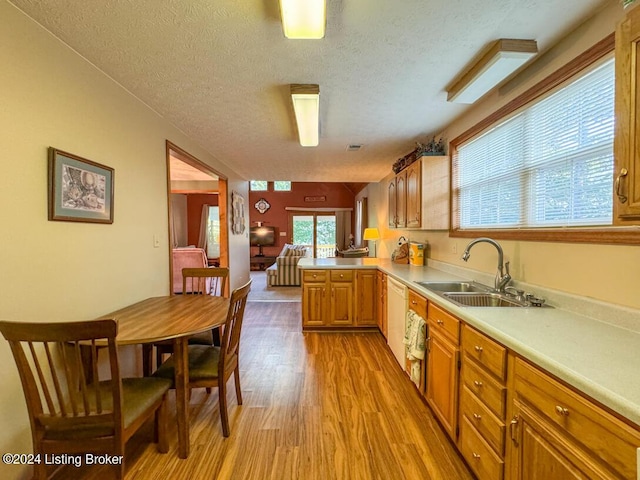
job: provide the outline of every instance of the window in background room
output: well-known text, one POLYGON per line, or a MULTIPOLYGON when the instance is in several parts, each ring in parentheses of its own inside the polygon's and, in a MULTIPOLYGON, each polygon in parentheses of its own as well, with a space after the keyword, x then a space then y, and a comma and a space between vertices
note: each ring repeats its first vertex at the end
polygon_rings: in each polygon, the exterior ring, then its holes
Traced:
POLYGON ((219 206, 208 206, 207 233, 207 254, 208 258, 220 258, 220 229, 219 206))
POLYGON ((274 191, 291 191, 291 182, 289 181, 274 181, 274 191))
POLYGON ((250 182, 250 190, 253 191, 267 191, 268 189, 268 182, 266 181, 259 181, 253 180, 251 181, 250 182))
POLYGON ((483 229, 600 226, 612 225, 613 177, 614 98, 614 61, 610 60, 540 100, 527 106, 510 118, 497 124, 481 135, 457 145, 454 156, 458 224, 459 229, 483 229))
POLYGON ((334 213, 320 214, 309 213, 311 214, 292 214, 291 218, 292 232, 292 243, 298 245, 304 245, 309 247, 309 252, 313 253, 312 257, 321 258, 334 257, 336 248, 336 217, 334 213))

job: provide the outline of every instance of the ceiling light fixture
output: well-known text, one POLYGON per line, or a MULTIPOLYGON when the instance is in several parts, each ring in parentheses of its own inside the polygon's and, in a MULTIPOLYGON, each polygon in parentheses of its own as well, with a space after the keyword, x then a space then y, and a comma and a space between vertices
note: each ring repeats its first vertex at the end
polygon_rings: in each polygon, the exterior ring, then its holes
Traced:
POLYGON ((314 84, 291 84, 290 89, 297 126, 300 144, 304 147, 314 147, 318 145, 319 141, 319 86, 314 84))
POLYGON ((473 66, 467 71, 447 90, 448 94, 447 101, 468 104, 473 103, 504 80, 538 53, 536 40, 500 39, 493 43, 473 66))
POLYGON ((284 34, 288 39, 319 39, 323 38, 325 34, 326 18, 326 0, 280 0, 280 6, 281 16, 284 34))

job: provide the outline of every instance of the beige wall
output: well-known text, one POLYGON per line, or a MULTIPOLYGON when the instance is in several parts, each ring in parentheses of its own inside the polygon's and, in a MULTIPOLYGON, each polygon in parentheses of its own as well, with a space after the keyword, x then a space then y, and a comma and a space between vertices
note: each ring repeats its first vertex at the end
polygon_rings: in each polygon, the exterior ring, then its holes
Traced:
MULTIPOLYGON (((506 259, 511 261, 511 275, 517 280, 558 290, 635 308, 640 308, 640 296, 637 292, 637 277, 640 264, 640 246, 591 245, 513 241, 501 241, 506 259)), ((447 140, 451 140, 560 67, 614 31, 616 22, 622 17, 623 11, 618 1, 611 0, 607 7, 559 43, 519 76, 475 105, 457 120, 451 123, 441 135, 447 140)), ((495 273, 497 262, 496 250, 486 244, 481 244, 473 248, 471 257, 466 264, 459 257, 470 239, 450 238, 447 232, 392 230, 387 228, 387 195, 385 182, 370 185, 359 196, 368 196, 370 223, 379 225, 383 239, 378 245, 378 257, 389 257, 401 235, 416 241, 428 241, 430 248, 430 257, 437 260, 489 273, 495 273)))
MULTIPOLYGON (((167 194, 165 140, 170 140, 229 178, 230 187, 247 194, 246 183, 187 137, 5 1, 0 0, 0 133, 2 140, 0 187, 0 319, 34 321, 89 319, 151 296, 169 293, 167 194), (115 168, 114 224, 108 225, 47 221, 47 149, 49 145, 115 168), (152 246, 155 234, 161 239, 159 249, 152 246)), ((0 361, 3 384, 0 394, 0 452, 31 452, 29 425, 18 376, 6 342, 0 340, 0 361)), ((230 235, 232 287, 248 278, 249 247, 246 235, 230 235)), ((29 469, 0 464, 0 479, 23 478, 29 469)), ((131 369, 132 352, 124 352, 121 360, 126 371, 131 369)))

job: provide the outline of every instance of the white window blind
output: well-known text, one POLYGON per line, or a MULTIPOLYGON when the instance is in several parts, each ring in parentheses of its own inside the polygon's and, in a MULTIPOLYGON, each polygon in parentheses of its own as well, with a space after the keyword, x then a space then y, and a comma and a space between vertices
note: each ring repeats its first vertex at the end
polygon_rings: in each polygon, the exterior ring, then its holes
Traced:
POLYGON ((556 227, 608 225, 612 224, 612 200, 614 113, 614 64, 611 60, 529 107, 478 137, 458 146, 454 160, 457 166, 458 224, 461 229, 556 227))

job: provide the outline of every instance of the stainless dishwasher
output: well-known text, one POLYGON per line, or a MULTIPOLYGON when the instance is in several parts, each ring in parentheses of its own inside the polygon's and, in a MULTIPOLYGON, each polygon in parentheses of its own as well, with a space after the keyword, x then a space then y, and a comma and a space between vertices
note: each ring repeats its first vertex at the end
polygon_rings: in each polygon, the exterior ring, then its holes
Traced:
POLYGON ((403 284, 387 276, 387 317, 388 321, 387 328, 387 338, 388 344, 403 371, 405 370, 405 360, 406 362, 405 347, 403 341, 405 333, 405 328, 407 305, 407 287, 403 284))

